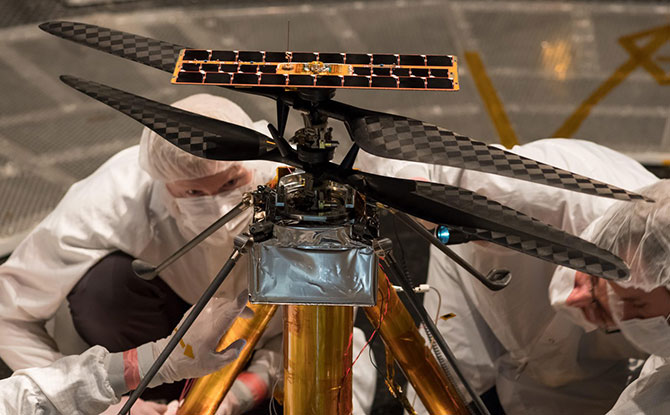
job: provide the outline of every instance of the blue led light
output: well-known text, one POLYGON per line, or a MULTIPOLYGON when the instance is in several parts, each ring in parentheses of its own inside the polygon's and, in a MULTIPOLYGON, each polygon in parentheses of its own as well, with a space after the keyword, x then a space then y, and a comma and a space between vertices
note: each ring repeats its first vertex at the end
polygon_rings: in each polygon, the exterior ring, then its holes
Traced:
POLYGON ((447 244, 450 238, 450 233, 448 228, 444 226, 440 225, 437 229, 436 232, 436 236, 442 243, 447 244))

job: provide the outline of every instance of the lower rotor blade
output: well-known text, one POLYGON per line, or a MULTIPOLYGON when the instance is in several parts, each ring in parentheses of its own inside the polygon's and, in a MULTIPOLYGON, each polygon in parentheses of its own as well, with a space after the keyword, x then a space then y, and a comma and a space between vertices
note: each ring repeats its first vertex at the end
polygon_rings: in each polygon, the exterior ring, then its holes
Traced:
POLYGON ((593 195, 628 201, 636 199, 651 200, 641 195, 515 154, 466 137, 445 129, 417 120, 395 115, 360 110, 347 113, 347 119, 354 142, 367 152, 381 157, 449 166, 490 173, 593 195))
POLYGON ((89 96, 129 116, 152 130, 176 146, 196 156, 209 159, 234 161, 255 159, 283 161, 274 143, 267 137, 251 129, 179 109, 98 83, 71 76, 61 76, 61 80, 68 85, 89 96))
POLYGON ((351 171, 339 178, 360 192, 382 203, 409 214, 435 223, 445 225, 482 240, 488 241, 550 262, 610 280, 620 280, 628 277, 629 270, 622 260, 608 251, 582 239, 545 224, 540 221, 469 190, 430 182, 422 182, 381 176, 358 171, 351 171))

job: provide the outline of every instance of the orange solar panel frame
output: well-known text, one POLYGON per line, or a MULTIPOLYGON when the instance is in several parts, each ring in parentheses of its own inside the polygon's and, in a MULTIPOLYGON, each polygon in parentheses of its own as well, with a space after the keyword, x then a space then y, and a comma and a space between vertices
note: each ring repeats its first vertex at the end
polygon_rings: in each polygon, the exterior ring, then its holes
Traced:
POLYGON ((454 91, 459 89, 456 57, 444 55, 332 53, 310 52, 231 51, 224 51, 197 49, 184 49, 180 53, 172 78, 173 84, 196 84, 238 86, 243 87, 258 86, 294 88, 333 88, 411 90, 454 91))

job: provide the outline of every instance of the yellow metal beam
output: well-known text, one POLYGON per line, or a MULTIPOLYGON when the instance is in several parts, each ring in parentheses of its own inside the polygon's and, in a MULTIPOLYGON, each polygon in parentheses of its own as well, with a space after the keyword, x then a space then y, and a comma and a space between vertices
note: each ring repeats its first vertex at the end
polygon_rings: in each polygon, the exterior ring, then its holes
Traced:
POLYGON ((644 67, 655 79, 661 85, 670 83, 670 78, 651 59, 652 54, 658 50, 662 45, 670 39, 670 25, 661 27, 625 36, 619 39, 619 43, 630 53, 630 59, 617 68, 612 75, 597 88, 588 98, 584 100, 565 122, 553 133, 551 137, 565 138, 572 137, 590 113, 592 108, 630 75, 634 70, 640 66, 644 67), (635 42, 639 39, 650 36, 651 40, 643 47, 638 47, 635 42))
POLYGON ((492 83, 486 72, 482 61, 478 53, 474 51, 465 51, 465 58, 479 93, 484 103, 486 109, 493 122, 495 128, 499 136, 500 142, 507 148, 511 148, 515 145, 519 144, 517 136, 504 110, 504 108, 492 83))

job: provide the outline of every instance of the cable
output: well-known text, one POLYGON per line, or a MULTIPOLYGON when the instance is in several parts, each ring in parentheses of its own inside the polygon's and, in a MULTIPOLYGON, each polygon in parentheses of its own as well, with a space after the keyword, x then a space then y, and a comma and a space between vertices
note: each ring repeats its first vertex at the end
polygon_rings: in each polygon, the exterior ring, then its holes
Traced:
POLYGON ((429 317, 413 291, 410 281, 406 278, 392 253, 392 242, 387 239, 379 239, 374 242, 375 251, 379 253, 383 268, 392 274, 395 278, 400 280, 401 285, 405 289, 408 300, 413 309, 421 318, 426 326, 429 339, 433 337, 443 354, 448 359, 451 370, 444 374, 451 380, 454 374, 458 379, 471 399, 473 408, 478 413, 489 414, 488 410, 469 384, 457 366, 455 357, 448 347, 445 341, 440 335, 435 325, 429 317))
MULTIPOLYGON (((382 373, 375 361, 374 357, 372 354, 372 348, 371 346, 368 350, 369 358, 370 361, 373 366, 376 370, 378 374, 382 377, 386 376, 384 375, 386 374, 382 373)), ((375 339, 372 340, 376 340, 376 337, 375 339)))
MULTIPOLYGON (((433 349, 436 358, 440 366, 448 378, 450 377, 449 365, 446 362, 442 353, 435 353, 435 350, 433 349)), ((414 282, 412 279, 407 266, 405 262, 403 261, 399 263, 401 269, 399 270, 405 275, 403 275, 411 287, 415 286, 414 282)), ((423 322, 419 324, 424 328, 424 329, 430 342, 431 346, 435 344, 435 340, 423 322)), ((441 304, 441 294, 438 292, 440 302, 441 304)), ((438 317, 439 315, 439 306, 438 308, 438 317)), ((454 384, 453 379, 450 379, 454 384)), ((396 217, 394 214, 394 221, 396 217)), ((402 245, 401 247, 401 253, 402 251, 402 245)), ((437 318, 436 321, 437 324, 437 318)))
MULTIPOLYGON (((397 231, 397 222, 401 219, 398 214, 393 214, 393 229, 396 240, 399 247, 401 256, 397 262, 399 263, 402 273, 411 287, 415 287, 415 284, 411 277, 405 258, 405 254, 403 245, 400 241, 399 235, 397 231)), ((420 323, 430 342, 430 347, 434 354, 438 363, 449 380, 456 384, 450 376, 451 371, 449 369, 450 367, 445 360, 445 358, 441 351, 437 346, 434 338, 424 323, 420 323)), ((436 325, 439 318, 439 311, 441 307, 442 298, 438 290, 433 287, 428 287, 437 293, 439 305, 438 306, 435 321, 436 325)), ((414 406, 417 397, 416 393, 411 406, 414 406)))
POLYGON ((195 379, 187 379, 185 383, 179 398, 179 402, 182 402, 188 393, 195 382, 195 379))
MULTIPOLYGON (((340 399, 340 393, 349 374, 353 369, 356 362, 363 352, 368 346, 378 332, 388 311, 388 302, 390 298, 390 290, 391 284, 386 273, 385 275, 387 282, 387 293, 386 302, 382 295, 382 300, 380 305, 380 309, 384 308, 383 312, 380 315, 380 319, 379 323, 370 336, 365 344, 356 357, 353 361, 351 365, 347 370, 345 374, 342 379, 338 393, 338 403, 340 399)), ((350 338, 349 345, 347 349, 347 353, 351 347, 352 349, 353 337, 353 332, 350 338)))
MULTIPOLYGON (((390 289, 391 285, 389 279, 388 281, 388 276, 385 275, 388 284, 387 291, 387 296, 384 304, 384 299, 382 296, 382 304, 380 304, 380 310, 383 304, 384 309, 380 317, 380 321, 377 327, 376 327, 364 346, 358 354, 352 363, 351 369, 365 349, 370 343, 380 328, 388 311, 388 303, 390 296, 390 289)), ((345 379, 348 374, 348 372, 345 376, 345 379)))
POLYGON ((436 324, 437 324, 439 320, 440 310, 441 310, 442 298, 441 293, 437 289, 432 286, 429 286, 429 289, 434 291, 437 294, 438 298, 438 304, 436 312, 436 315, 434 320, 436 324))
MULTIPOLYGON (((429 290, 433 291, 437 294, 438 298, 438 304, 434 321, 436 325, 439 321, 440 309, 441 311, 442 298, 441 293, 435 288, 431 286, 429 286, 429 290)), ((434 353, 436 352, 435 347, 436 345, 434 340, 435 339, 431 340, 429 347, 434 353)), ((418 395, 415 390, 414 394, 415 393, 412 403, 412 407, 414 407, 418 396, 418 395)), ((427 332, 427 329, 426 331, 424 327, 424 331, 427 332)))
POLYGON ((268 409, 270 415, 278 415, 277 409, 275 406, 275 400, 274 398, 275 392, 280 380, 280 376, 277 376, 272 387, 270 399, 268 409))

